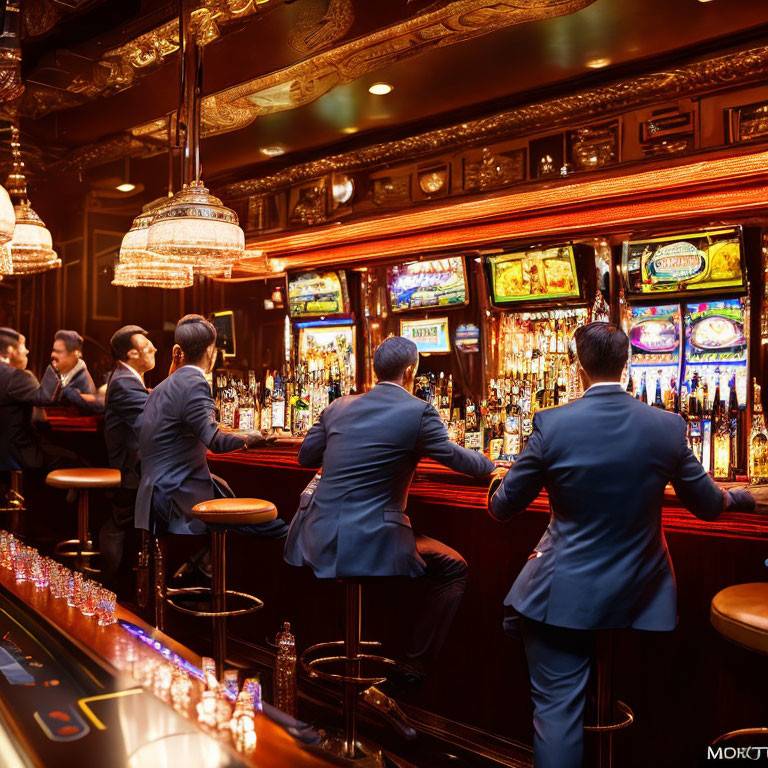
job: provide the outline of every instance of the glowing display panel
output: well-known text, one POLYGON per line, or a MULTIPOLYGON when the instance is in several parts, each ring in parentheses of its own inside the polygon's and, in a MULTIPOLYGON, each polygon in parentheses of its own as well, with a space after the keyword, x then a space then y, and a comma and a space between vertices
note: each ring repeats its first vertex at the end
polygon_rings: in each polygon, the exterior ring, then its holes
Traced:
POLYGON ((415 309, 446 308, 454 306, 464 306, 467 302, 467 284, 463 256, 453 256, 448 258, 426 261, 412 262, 390 267, 387 272, 388 289, 392 311, 405 311, 415 309))
POLYGON ((747 341, 745 331, 745 318, 744 299, 737 299, 686 304, 683 318, 685 337, 685 371, 686 382, 693 382, 694 378, 707 386, 710 398, 713 396, 719 381, 721 400, 727 404, 729 392, 729 382, 734 379, 739 405, 747 405, 747 341))
POLYGON ((657 238, 641 241, 629 241, 624 243, 624 266, 629 293, 640 295, 702 291, 716 289, 740 289, 744 287, 744 274, 741 235, 740 229, 730 228, 714 231, 657 238))
POLYGON ((487 257, 490 270, 493 303, 499 306, 510 305, 525 302, 578 298, 580 294, 575 264, 573 248, 569 246, 505 254, 487 257))
POLYGON ((448 317, 425 320, 402 320, 400 328, 400 335, 415 342, 420 353, 441 353, 450 351, 448 317))
POLYGON ((634 392, 640 395, 646 389, 648 400, 653 402, 658 383, 663 393, 675 388, 679 381, 681 351, 680 328, 680 309, 678 304, 664 306, 646 307, 638 306, 632 307, 629 333, 630 343, 630 371, 634 392))
POLYGON ((346 277, 343 272, 328 271, 305 273, 289 281, 288 286, 290 317, 312 317, 345 314, 349 312, 349 306, 346 277))

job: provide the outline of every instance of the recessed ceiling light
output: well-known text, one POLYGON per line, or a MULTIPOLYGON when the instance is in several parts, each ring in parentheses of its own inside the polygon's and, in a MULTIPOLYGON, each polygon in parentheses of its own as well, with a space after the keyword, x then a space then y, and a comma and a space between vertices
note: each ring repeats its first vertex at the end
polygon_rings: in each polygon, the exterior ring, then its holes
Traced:
POLYGON ((371 85, 368 90, 371 94, 376 95, 387 95, 393 90, 393 86, 387 83, 382 82, 378 82, 371 85))
POLYGON ((135 184, 129 182, 125 182, 117 186, 116 189, 121 192, 127 193, 135 190, 136 188, 135 184))
POLYGON ((713 0, 699 0, 699 2, 704 3, 710 2, 713 0))
POLYGON ((606 58, 596 58, 586 62, 586 64, 589 68, 593 68, 597 69, 605 67, 610 64, 610 59, 606 58))
POLYGON ((345 134, 353 134, 359 131, 359 128, 355 126, 348 126, 341 129, 341 132, 345 134))
POLYGON ((277 146, 269 146, 267 147, 262 147, 260 151, 263 154, 270 157, 277 156, 281 155, 285 153, 285 149, 281 147, 277 146))

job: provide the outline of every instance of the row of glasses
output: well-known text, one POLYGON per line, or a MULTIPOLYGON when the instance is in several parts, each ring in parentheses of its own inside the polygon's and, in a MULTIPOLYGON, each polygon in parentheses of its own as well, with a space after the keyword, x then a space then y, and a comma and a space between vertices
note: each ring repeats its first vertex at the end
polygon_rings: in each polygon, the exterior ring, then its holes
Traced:
POLYGON ((68 606, 79 610, 83 616, 95 618, 100 626, 107 626, 116 623, 115 611, 116 595, 97 582, 83 577, 82 573, 73 571, 49 557, 40 555, 38 550, 23 543, 12 534, 0 530, 0 567, 12 571, 17 584, 28 582, 33 583, 36 591, 47 590, 54 599, 65 599, 68 606))

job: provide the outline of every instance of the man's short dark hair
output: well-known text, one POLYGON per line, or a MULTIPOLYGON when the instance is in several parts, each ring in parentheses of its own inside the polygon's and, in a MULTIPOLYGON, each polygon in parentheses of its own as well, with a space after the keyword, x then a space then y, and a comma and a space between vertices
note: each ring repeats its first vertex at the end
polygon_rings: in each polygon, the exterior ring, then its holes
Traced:
POLYGON ((71 353, 77 351, 82 351, 83 343, 83 338, 80 334, 73 330, 59 330, 55 333, 54 340, 62 340, 67 351, 71 353))
POLYGON ((628 358, 629 346, 629 339, 622 329, 613 323, 601 322, 594 322, 580 327, 575 331, 574 336, 578 358, 581 366, 591 379, 609 379, 618 381, 621 375, 628 358))
POLYGON ((412 340, 402 337, 391 337, 384 340, 375 350, 373 363, 375 375, 379 381, 391 381, 401 377, 408 366, 418 364, 419 354, 417 346, 412 340))
POLYGON ((11 347, 18 348, 22 334, 11 328, 7 327, 0 327, 0 352, 4 352, 9 346, 11 347))
POLYGON ((202 316, 195 314, 189 314, 181 318, 177 324, 174 337, 174 341, 183 351, 186 363, 195 364, 201 360, 208 347, 216 341, 216 328, 202 316))
POLYGON ((147 331, 136 325, 126 325, 114 333, 110 340, 110 345, 113 356, 115 360, 126 361, 130 350, 135 348, 133 341, 133 336, 137 334, 147 336, 147 331))

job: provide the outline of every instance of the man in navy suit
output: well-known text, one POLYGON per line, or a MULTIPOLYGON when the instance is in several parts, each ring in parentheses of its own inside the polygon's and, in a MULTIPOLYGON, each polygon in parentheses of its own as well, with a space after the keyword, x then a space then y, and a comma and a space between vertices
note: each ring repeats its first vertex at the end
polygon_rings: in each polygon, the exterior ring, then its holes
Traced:
POLYGON ((114 583, 123 554, 126 533, 134 527, 134 510, 141 469, 139 446, 139 433, 149 392, 144 384, 144 374, 154 368, 156 349, 143 328, 129 324, 118 330, 111 338, 110 345, 115 362, 115 366, 108 381, 105 399, 104 434, 110 467, 121 470, 121 487, 113 496, 111 513, 99 532, 99 550, 102 554, 102 573, 105 583, 114 583))
POLYGON ((322 476, 314 493, 303 496, 301 507, 291 523, 284 556, 291 565, 309 565, 318 578, 423 577, 427 595, 414 623, 407 659, 416 672, 423 674, 441 647, 466 587, 467 565, 461 554, 437 541, 414 533, 405 511, 408 492, 417 463, 425 455, 458 472, 474 476, 489 475, 495 465, 479 453, 457 446, 448 439, 447 430, 433 406, 411 395, 419 358, 417 346, 407 338, 391 337, 378 346, 374 356, 374 369, 378 382, 367 394, 339 398, 325 409, 304 440, 297 460, 305 467, 322 467, 322 476))
POLYGON ((504 521, 524 511, 545 486, 548 492, 552 511, 549 525, 506 597, 506 631, 521 631, 528 661, 534 707, 534 760, 536 768, 579 768, 582 764, 583 712, 595 631, 619 628, 665 631, 674 629, 677 619, 674 575, 661 524, 661 511, 665 486, 671 482, 681 502, 696 516, 711 521, 724 509, 754 509, 754 500, 745 490, 721 491, 688 448, 685 423, 679 415, 652 407, 626 394, 620 382, 630 346, 626 334, 614 324, 595 322, 577 329, 574 337, 586 392, 583 397, 563 406, 536 412, 528 444, 501 482, 496 478, 490 488, 489 507, 492 516, 504 521))
MULTIPOLYGON (((221 454, 266 444, 260 431, 244 435, 221 431, 216 420, 215 406, 207 376, 214 366, 217 354, 215 327, 199 315, 187 315, 178 322, 175 333, 174 359, 181 365, 148 395, 139 436, 139 443, 142 465, 136 504, 135 525, 156 533, 199 534, 207 532, 206 525, 187 514, 199 502, 235 495, 226 483, 211 474, 207 461, 207 450, 221 454)), ((233 528, 240 532, 272 538, 283 537, 288 528, 280 518, 268 523, 233 528)))
POLYGON ((60 330, 55 333, 50 365, 46 369, 40 384, 38 399, 44 403, 72 405, 85 413, 97 413, 103 411, 103 404, 82 355, 83 337, 74 330, 60 330))

